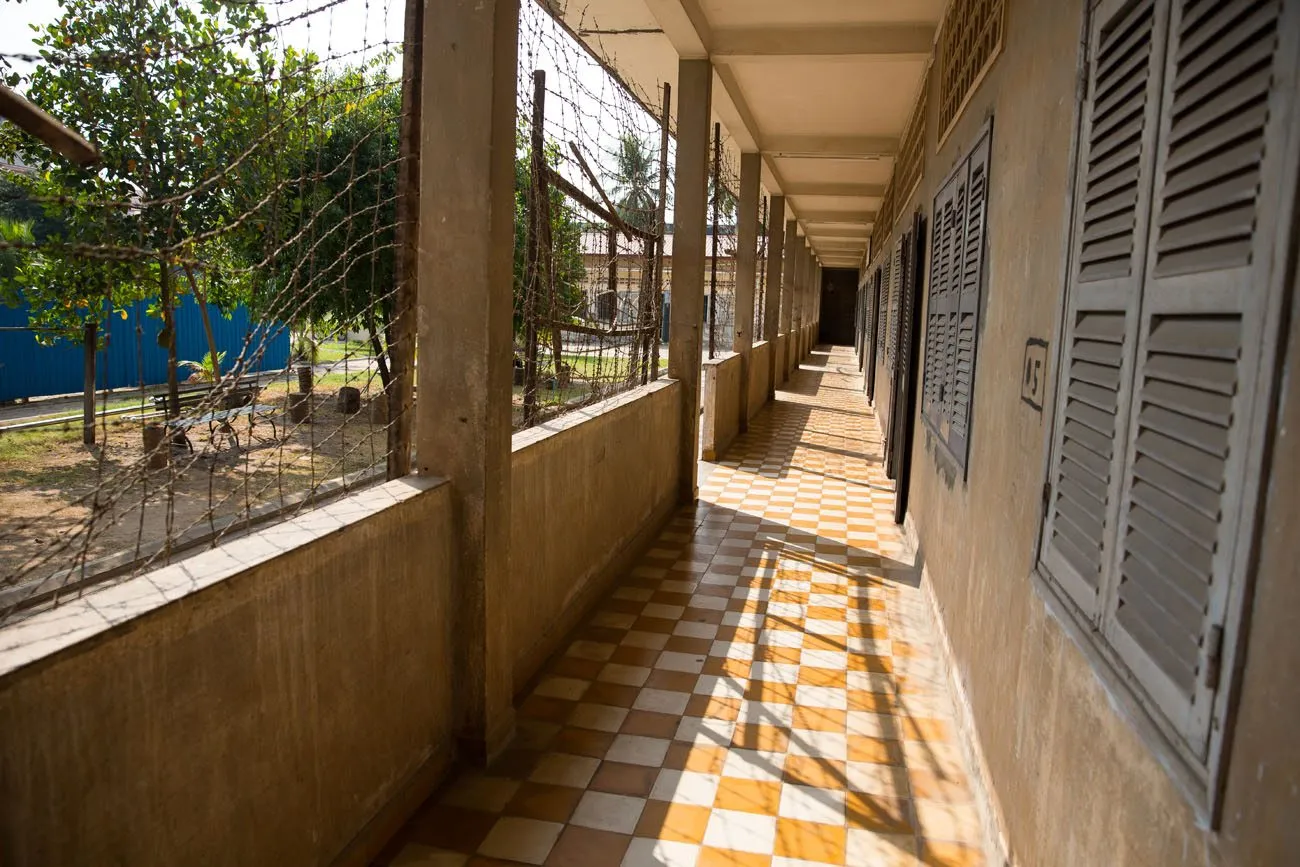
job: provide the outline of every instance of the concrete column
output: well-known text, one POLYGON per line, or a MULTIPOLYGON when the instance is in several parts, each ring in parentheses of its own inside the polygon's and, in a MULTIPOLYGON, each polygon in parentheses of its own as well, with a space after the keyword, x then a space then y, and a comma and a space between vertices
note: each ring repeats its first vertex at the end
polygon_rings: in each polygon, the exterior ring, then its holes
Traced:
POLYGON ((812 292, 812 313, 810 319, 811 330, 810 345, 816 347, 819 337, 820 319, 821 297, 823 274, 823 267, 819 264, 815 264, 814 271, 814 278, 812 292))
POLYGON ((798 261, 798 227, 796 219, 788 219, 785 225, 783 274, 780 304, 780 333, 785 336, 785 347, 781 361, 781 383, 787 380, 795 350, 793 330, 793 307, 796 290, 796 276, 798 261))
POLYGON ((785 196, 773 196, 770 200, 768 224, 768 250, 766 284, 767 290, 764 327, 764 337, 769 343, 769 356, 770 364, 767 399, 774 399, 776 387, 778 366, 781 362, 777 350, 777 340, 780 324, 780 314, 785 294, 782 290, 781 281, 783 263, 785 196))
POLYGON ((679 500, 686 504, 697 498, 697 475, 702 347, 702 317, 704 300, 710 135, 712 66, 708 60, 683 59, 679 61, 678 84, 677 141, 674 198, 674 239, 669 347, 669 376, 680 381, 683 404, 681 418, 679 468, 679 500))
POLYGON ((794 267, 794 308, 790 315, 790 338, 792 338, 792 350, 790 350, 790 374, 799 368, 803 357, 803 304, 809 285, 809 246, 806 238, 801 234, 797 244, 796 263, 794 267))
POLYGON ((748 426, 748 389, 753 341, 754 298, 756 286, 757 231, 761 162, 759 152, 741 153, 740 186, 737 219, 737 243, 736 276, 732 350, 741 356, 741 366, 739 412, 739 430, 744 433, 748 426))
POLYGON ((512 296, 518 0, 481 0, 473 4, 447 0, 428 0, 424 32, 418 280, 419 397, 415 407, 419 474, 446 477, 451 483, 458 546, 452 575, 456 657, 449 666, 455 679, 456 731, 464 754, 486 763, 513 738, 513 660, 507 616, 511 466, 512 296))

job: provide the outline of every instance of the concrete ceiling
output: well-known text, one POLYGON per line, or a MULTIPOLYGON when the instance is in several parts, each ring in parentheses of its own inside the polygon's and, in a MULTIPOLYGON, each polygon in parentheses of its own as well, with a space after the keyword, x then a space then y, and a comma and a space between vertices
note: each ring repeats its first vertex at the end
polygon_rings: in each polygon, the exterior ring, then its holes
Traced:
POLYGON ((676 86, 678 58, 710 58, 714 66, 713 108, 734 159, 740 151, 763 152, 763 184, 769 193, 787 196, 787 206, 824 265, 849 268, 859 264, 894 163, 903 129, 919 92, 945 0, 538 0, 592 48, 647 105, 658 105, 661 84, 676 86))

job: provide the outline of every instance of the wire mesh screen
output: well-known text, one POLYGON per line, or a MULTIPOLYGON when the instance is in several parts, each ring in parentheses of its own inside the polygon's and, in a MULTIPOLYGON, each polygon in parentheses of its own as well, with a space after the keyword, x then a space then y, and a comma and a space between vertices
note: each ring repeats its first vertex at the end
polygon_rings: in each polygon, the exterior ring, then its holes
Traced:
POLYGON ((659 92, 654 114, 644 99, 628 92, 554 20, 529 2, 522 6, 516 200, 515 363, 514 426, 527 427, 656 378, 667 357, 662 344, 662 260, 669 156, 667 135, 660 120, 667 93, 659 92))
POLYGON ((378 0, 269 0, 265 3, 65 0, 35 29, 32 51, 4 56, 8 84, 94 146, 89 156, 67 151, 58 136, 33 136, 8 123, 0 128, 0 283, 0 298, 20 333, 6 344, 6 372, 71 367, 72 399, 33 400, 0 416, 0 617, 77 592, 93 580, 165 563, 175 553, 302 510, 333 494, 407 470, 414 347, 410 311, 411 106, 417 53, 403 51, 404 33, 419 34, 403 3, 378 0))
POLYGON ((760 202, 755 280, 754 313, 752 332, 755 344, 765 338, 764 324, 767 297, 766 286, 768 254, 768 217, 769 199, 764 195, 760 202))
POLYGON ((713 159, 710 170, 710 215, 705 277, 707 289, 705 316, 708 332, 706 351, 709 359, 732 351, 735 320, 736 254, 738 248, 736 231, 737 195, 739 180, 737 166, 729 159, 719 124, 715 124, 713 159))

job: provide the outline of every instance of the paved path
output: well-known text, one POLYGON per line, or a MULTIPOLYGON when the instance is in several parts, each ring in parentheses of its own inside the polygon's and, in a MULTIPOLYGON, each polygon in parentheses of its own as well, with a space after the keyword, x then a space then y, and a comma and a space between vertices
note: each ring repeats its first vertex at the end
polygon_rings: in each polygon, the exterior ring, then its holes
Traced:
POLYGON ((893 493, 881 467, 879 429, 865 402, 850 350, 818 351, 706 477, 698 505, 681 510, 642 559, 591 616, 519 709, 519 736, 514 746, 487 772, 469 772, 452 781, 405 827, 382 862, 395 867, 530 864, 576 867, 669 867, 857 865, 983 865, 981 826, 955 736, 946 684, 931 637, 928 612, 898 528, 892 522, 893 493))

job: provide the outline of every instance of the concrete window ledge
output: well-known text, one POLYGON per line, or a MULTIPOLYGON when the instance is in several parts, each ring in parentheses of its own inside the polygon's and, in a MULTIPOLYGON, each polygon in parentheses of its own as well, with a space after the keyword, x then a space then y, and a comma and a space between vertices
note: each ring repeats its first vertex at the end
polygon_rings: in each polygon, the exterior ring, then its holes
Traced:
POLYGON ((529 446, 555 436, 580 425, 597 420, 608 414, 658 393, 672 388, 678 383, 675 379, 661 378, 650 383, 621 393, 610 398, 568 412, 551 420, 512 434, 512 451, 517 452, 529 446))
POLYGON ((721 456, 740 432, 740 415, 741 389, 746 385, 743 381, 743 357, 737 354, 732 353, 703 362, 701 400, 702 412, 700 441, 701 445, 701 458, 706 461, 715 461, 721 456))
POLYGON ((410 477, 363 490, 324 504, 285 521, 232 540, 134 578, 91 590, 81 597, 61 602, 57 607, 36 611, 0 630, 0 678, 28 664, 93 637, 240 574, 284 556, 445 483, 442 479, 410 477))
POLYGON ((381 843, 393 822, 427 794, 450 757, 452 714, 451 487, 440 479, 409 477, 365 489, 172 564, 30 614, 0 631, 0 794, 6 804, 0 822, 6 864, 128 864, 145 867, 206 862, 219 852, 222 862, 241 864, 322 864, 373 856, 370 828, 381 843))

